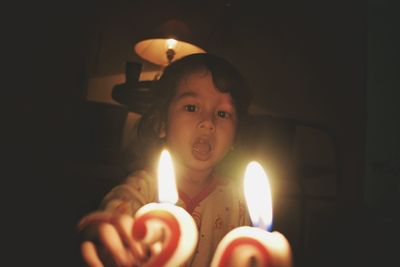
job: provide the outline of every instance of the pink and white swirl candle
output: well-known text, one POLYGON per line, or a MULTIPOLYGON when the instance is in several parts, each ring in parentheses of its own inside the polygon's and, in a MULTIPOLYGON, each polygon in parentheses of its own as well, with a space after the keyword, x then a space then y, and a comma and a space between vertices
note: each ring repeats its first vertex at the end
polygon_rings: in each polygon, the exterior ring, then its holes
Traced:
POLYGON ((192 217, 182 208, 175 205, 178 200, 178 195, 176 187, 175 177, 171 157, 165 149, 161 154, 158 169, 158 185, 159 203, 150 203, 145 205, 138 210, 134 217, 133 234, 134 239, 150 247, 152 252, 151 259, 143 266, 150 267, 176 267, 184 264, 192 255, 197 244, 198 236, 198 231, 195 223, 192 217))
POLYGON ((252 162, 247 166, 244 181, 244 188, 246 200, 253 227, 245 226, 236 228, 229 232, 219 243, 211 263, 211 267, 239 267, 247 266, 280 267, 288 267, 292 266, 292 258, 290 245, 286 238, 280 233, 276 231, 272 232, 269 231, 272 224, 272 206, 270 186, 266 174, 260 164, 256 162, 252 162))

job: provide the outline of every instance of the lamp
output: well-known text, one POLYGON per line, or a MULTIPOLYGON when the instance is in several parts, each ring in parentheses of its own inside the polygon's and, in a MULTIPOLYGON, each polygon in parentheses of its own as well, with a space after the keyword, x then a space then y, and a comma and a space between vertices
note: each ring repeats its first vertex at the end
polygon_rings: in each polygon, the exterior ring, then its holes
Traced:
MULTIPOLYGON (((193 44, 195 42, 191 33, 186 24, 179 20, 173 19, 163 24, 153 32, 135 44, 134 49, 137 55, 143 59, 154 64, 161 66, 161 70, 175 60, 187 55, 195 53, 205 53, 205 50, 193 44)), ((155 95, 154 88, 154 83, 159 77, 160 73, 156 74, 153 80, 139 80, 143 65, 138 62, 127 62, 125 72, 126 79, 125 83, 115 85, 112 90, 112 98, 116 101, 126 106, 130 111, 141 114, 145 113, 153 99, 155 95)))
POLYGON ((112 90, 112 98, 119 103, 125 105, 129 111, 134 112, 139 114, 143 114, 148 108, 151 102, 152 98, 154 94, 152 86, 153 86, 153 81, 139 81, 139 77, 142 69, 142 64, 137 62, 130 62, 126 62, 125 73, 126 81, 123 83, 115 85, 112 90))
POLYGON ((205 50, 194 44, 193 38, 191 32, 184 22, 174 19, 166 22, 157 29, 147 38, 136 43, 134 47, 135 52, 140 58, 157 65, 164 67, 168 65, 173 61, 187 55, 195 53, 205 53, 205 50))

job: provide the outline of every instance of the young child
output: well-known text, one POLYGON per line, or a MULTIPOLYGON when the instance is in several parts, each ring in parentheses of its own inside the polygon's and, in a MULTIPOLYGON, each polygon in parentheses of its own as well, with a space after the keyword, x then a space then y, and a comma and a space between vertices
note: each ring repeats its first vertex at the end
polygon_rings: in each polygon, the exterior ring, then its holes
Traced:
POLYGON ((174 62, 166 67, 157 87, 157 99, 147 113, 141 118, 138 130, 139 139, 147 152, 141 156, 150 164, 128 177, 125 183, 114 188, 103 199, 99 210, 84 217, 78 227, 83 233, 84 238, 81 247, 83 259, 90 266, 116 265, 121 266, 133 266, 142 264, 147 261, 148 254, 144 248, 132 239, 133 216, 140 207, 148 203, 157 201, 157 187, 155 167, 161 147, 166 146, 173 157, 179 195, 178 206, 182 207, 195 219, 199 232, 199 240, 195 253, 186 265, 204 267, 209 265, 219 241, 233 228, 250 224, 242 194, 242 185, 217 173, 217 167, 231 150, 241 124, 246 116, 249 103, 249 93, 246 83, 236 69, 229 63, 223 59, 214 55, 204 53, 189 55, 174 62))

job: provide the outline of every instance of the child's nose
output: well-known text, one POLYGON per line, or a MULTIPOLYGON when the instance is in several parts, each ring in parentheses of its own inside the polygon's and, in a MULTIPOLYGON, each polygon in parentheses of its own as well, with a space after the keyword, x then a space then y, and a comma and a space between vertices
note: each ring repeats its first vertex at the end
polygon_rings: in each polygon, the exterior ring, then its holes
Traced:
POLYGON ((209 116, 208 116, 204 118, 203 117, 199 124, 199 128, 204 129, 210 130, 213 131, 215 130, 215 125, 213 120, 214 119, 209 116))

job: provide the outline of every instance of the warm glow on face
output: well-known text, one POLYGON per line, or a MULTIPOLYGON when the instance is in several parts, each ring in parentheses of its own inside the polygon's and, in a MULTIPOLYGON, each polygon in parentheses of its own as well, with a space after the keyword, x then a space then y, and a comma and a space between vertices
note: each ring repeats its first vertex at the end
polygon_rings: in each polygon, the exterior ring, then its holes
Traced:
POLYGON ((167 48, 170 49, 174 49, 177 43, 177 40, 176 40, 172 38, 168 39, 167 40, 167 48))
POLYGON ((244 181, 244 192, 249 212, 253 225, 265 229, 269 229, 272 225, 272 202, 270 186, 268 180, 267 176, 262 167, 259 163, 254 161, 249 163, 246 169, 244 181))
POLYGON ((171 157, 168 151, 165 148, 161 153, 158 168, 158 194, 159 202, 166 203, 176 204, 178 200, 178 195, 175 178, 175 174, 171 157))

